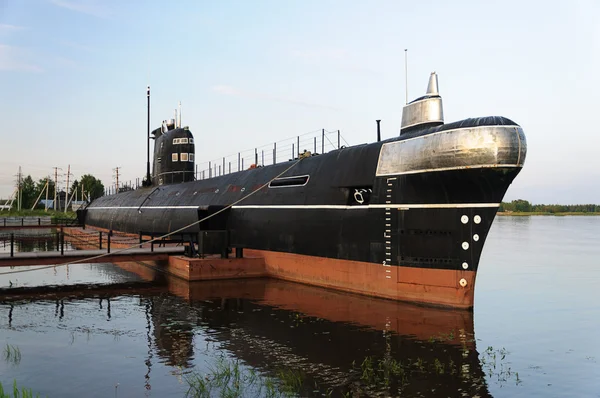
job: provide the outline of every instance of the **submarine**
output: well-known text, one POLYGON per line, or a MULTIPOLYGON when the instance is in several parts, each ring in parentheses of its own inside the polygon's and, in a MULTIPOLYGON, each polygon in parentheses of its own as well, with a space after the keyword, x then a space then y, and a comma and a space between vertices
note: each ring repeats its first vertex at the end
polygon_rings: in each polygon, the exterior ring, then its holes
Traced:
POLYGON ((475 283, 481 255, 489 231, 505 193, 524 165, 527 149, 525 131, 515 122, 503 116, 478 117, 445 123, 437 73, 433 72, 429 77, 426 94, 406 104, 403 109, 399 135, 389 138, 368 143, 337 148, 326 153, 296 152, 296 156, 268 165, 255 164, 229 172, 198 180, 195 170, 195 141, 191 130, 176 119, 166 121, 152 132, 154 146, 152 174, 148 171, 146 186, 134 190, 103 196, 94 200, 78 213, 81 222, 92 227, 135 234, 142 232, 157 235, 178 231, 197 233, 224 232, 227 247, 250 256, 262 256, 270 274, 282 279, 382 298, 469 310, 473 308, 475 283))

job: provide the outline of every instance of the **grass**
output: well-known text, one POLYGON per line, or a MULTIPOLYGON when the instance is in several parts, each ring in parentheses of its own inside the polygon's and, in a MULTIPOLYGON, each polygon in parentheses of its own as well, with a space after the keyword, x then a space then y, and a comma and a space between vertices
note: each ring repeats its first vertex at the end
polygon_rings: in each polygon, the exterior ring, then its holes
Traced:
POLYGON ((5 392, 4 387, 0 381, 0 398, 38 398, 41 396, 37 393, 35 396, 31 389, 27 389, 23 387, 20 390, 15 379, 13 383, 12 389, 5 392))
MULTIPOLYGON (((331 396, 335 391, 338 395, 349 397, 387 393, 403 395, 411 385, 415 385, 426 379, 438 383, 443 383, 450 379, 456 379, 460 383, 473 383, 477 384, 481 381, 480 374, 490 381, 501 385, 512 382, 518 385, 522 383, 518 373, 511 368, 508 359, 509 352, 505 348, 497 349, 490 346, 477 355, 481 373, 474 369, 472 374, 469 368, 470 359, 465 362, 440 351, 440 356, 417 357, 396 359, 392 354, 383 357, 367 356, 360 362, 353 362, 342 384, 328 387, 319 383, 301 371, 294 369, 275 370, 266 376, 240 364, 239 360, 222 356, 204 373, 193 372, 184 377, 188 386, 187 397, 232 397, 253 396, 276 397, 304 396, 310 389, 314 392, 326 390, 322 395, 331 396)), ((433 350, 433 346, 443 342, 465 337, 456 331, 434 335, 429 342, 433 350)), ((471 351, 465 346, 462 350, 462 359, 471 351)))
POLYGON ((277 371, 277 379, 258 374, 252 369, 247 369, 241 366, 238 360, 229 360, 221 357, 214 366, 210 367, 208 373, 204 374, 196 372, 189 375, 185 378, 188 385, 187 397, 200 398, 216 396, 231 398, 244 396, 289 397, 298 395, 302 386, 304 377, 301 372, 290 369, 277 371))
POLYGON ((0 217, 30 217, 34 216, 36 217, 49 216, 53 216, 62 218, 67 217, 76 217, 76 212, 72 211, 67 211, 66 213, 63 211, 57 211, 49 208, 47 212, 43 209, 34 209, 36 210, 24 209, 18 211, 14 209, 10 210, 4 210, 0 211, 0 217))
POLYGON ((42 209, 36 209, 34 210, 26 209, 19 211, 12 209, 8 211, 4 210, 0 211, 0 218, 11 217, 51 217, 53 220, 58 219, 63 219, 68 218, 72 219, 76 218, 76 213, 72 211, 67 211, 66 213, 63 211, 57 211, 50 209, 46 211, 42 209))
POLYGON ((20 363, 21 359, 21 353, 19 348, 15 346, 8 344, 7 344, 4 349, 4 358, 6 362, 11 364, 13 365, 17 365, 20 363))

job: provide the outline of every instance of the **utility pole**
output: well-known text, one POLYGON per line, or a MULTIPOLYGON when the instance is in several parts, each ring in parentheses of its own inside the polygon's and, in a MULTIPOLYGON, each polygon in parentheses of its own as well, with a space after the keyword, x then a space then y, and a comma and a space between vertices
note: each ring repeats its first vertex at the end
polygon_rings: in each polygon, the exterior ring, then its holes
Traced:
POLYGON ((17 210, 20 211, 22 206, 22 183, 21 166, 19 166, 19 170, 17 176, 17 210))
POLYGON ((118 193, 119 191, 119 171, 120 167, 115 167, 117 168, 113 169, 115 171, 116 183, 116 192, 114 193, 118 193))
POLYGON ((46 197, 45 208, 45 212, 47 212, 48 208, 48 202, 49 190, 49 186, 50 176, 47 176, 46 185, 46 197))
POLYGON ((69 185, 70 169, 70 165, 69 163, 68 167, 66 183, 66 189, 65 204, 64 213, 68 212, 67 211, 68 204, 69 192, 70 187, 69 185))
MULTIPOLYGON (((54 167, 54 181, 55 185, 54 194, 54 199, 53 204, 54 204, 53 208, 56 212, 57 209, 57 205, 58 189, 58 169, 63 170, 58 167, 54 167)), ((59 203, 58 206, 59 208, 59 203)))
POLYGON ((20 211, 22 206, 22 175, 21 166, 19 166, 18 173, 15 175, 16 179, 16 189, 15 194, 16 192, 15 198, 17 202, 17 210, 20 211))

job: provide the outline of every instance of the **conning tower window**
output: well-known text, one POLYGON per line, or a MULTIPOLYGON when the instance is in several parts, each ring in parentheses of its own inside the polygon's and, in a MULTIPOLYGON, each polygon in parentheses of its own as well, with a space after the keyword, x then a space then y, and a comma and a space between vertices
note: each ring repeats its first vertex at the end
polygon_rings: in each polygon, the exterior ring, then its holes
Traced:
POLYGON ((187 162, 188 160, 188 153, 181 153, 181 161, 183 162, 187 162))
POLYGON ((189 138, 189 142, 190 144, 194 143, 194 139, 193 138, 189 138))
POLYGON ((189 161, 192 162, 194 161, 194 153, 189 153, 189 161))
POLYGON ((278 178, 274 180, 269 183, 269 188, 288 187, 295 187, 302 186, 306 185, 309 179, 308 174, 303 176, 298 176, 278 178))
POLYGON ((187 144, 188 142, 188 138, 181 138, 180 141, 181 144, 187 144))
POLYGON ((173 145, 179 144, 179 140, 178 138, 174 138, 173 141, 173 145))
POLYGON ((178 153, 172 153, 172 162, 177 162, 178 160, 178 153))

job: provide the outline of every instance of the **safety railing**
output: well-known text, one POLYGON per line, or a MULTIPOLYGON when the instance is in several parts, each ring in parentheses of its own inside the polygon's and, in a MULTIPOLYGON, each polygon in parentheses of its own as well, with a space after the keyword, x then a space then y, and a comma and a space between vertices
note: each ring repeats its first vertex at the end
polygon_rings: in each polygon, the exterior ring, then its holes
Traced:
POLYGON ((299 155, 309 152, 313 155, 321 154, 336 150, 348 145, 347 141, 343 138, 339 130, 335 131, 329 131, 321 129, 274 143, 258 147, 210 161, 197 164, 195 174, 196 180, 200 180, 228 174, 260 166, 265 166, 298 159, 299 155))

